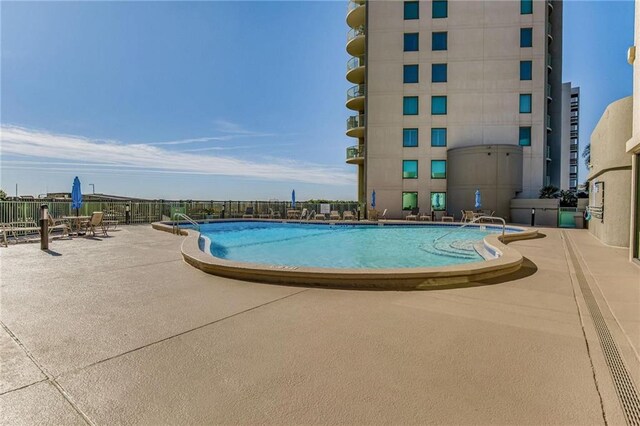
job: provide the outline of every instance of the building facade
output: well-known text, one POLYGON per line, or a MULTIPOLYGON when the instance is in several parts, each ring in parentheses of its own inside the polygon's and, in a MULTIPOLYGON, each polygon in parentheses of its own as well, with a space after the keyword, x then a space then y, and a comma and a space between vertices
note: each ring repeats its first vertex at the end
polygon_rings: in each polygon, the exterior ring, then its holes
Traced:
POLYGON ((347 161, 358 166, 358 200, 365 204, 375 189, 378 210, 388 209, 387 217, 403 217, 410 208, 419 207, 421 212, 447 212, 458 217, 461 209, 473 209, 475 189, 483 191, 483 207, 508 217, 508 200, 514 197, 536 197, 541 187, 547 184, 561 185, 561 141, 562 2, 549 0, 491 1, 374 1, 356 0, 349 3, 347 23, 351 27, 346 50, 353 57, 348 61, 347 79, 355 85, 347 93, 347 106, 354 113, 347 121, 347 134, 358 142, 347 150, 347 161))
POLYGON ((629 49, 628 56, 628 61, 633 67, 633 106, 632 133, 631 137, 626 144, 626 152, 630 154, 632 167, 631 176, 630 207, 630 258, 635 261, 640 263, 640 155, 640 58, 638 57, 640 54, 640 0, 635 0, 635 18, 634 45, 629 49))
POLYGON ((578 177, 579 147, 579 121, 580 91, 579 87, 572 87, 571 83, 563 83, 562 87, 561 146, 561 154, 560 158, 561 168, 561 176, 559 188, 565 190, 576 191, 580 182, 578 177))

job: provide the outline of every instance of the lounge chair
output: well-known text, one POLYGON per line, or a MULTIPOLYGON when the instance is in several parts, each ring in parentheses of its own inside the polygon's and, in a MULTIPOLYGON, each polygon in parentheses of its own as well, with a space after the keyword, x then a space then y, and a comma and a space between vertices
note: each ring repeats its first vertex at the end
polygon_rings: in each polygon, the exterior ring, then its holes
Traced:
POLYGON ((268 213, 264 212, 260 214, 259 213, 259 218, 264 219, 270 219, 272 216, 271 212, 268 213))
POLYGON ((432 221, 432 219, 431 214, 427 213, 422 213, 421 215, 420 213, 419 220, 422 221, 432 221))
POLYGON ((386 220, 386 216, 388 209, 384 209, 382 213, 379 217, 379 220, 386 220))
POLYGON ((253 207, 246 207, 245 212, 242 217, 243 218, 254 218, 254 211, 253 207))
POLYGON ((280 212, 278 211, 273 212, 275 211, 273 209, 269 209, 270 214, 272 219, 280 219, 281 217, 280 212))
POLYGON ((103 236, 108 236, 107 232, 107 228, 103 222, 103 212, 93 212, 91 217, 85 224, 85 230, 88 234, 90 231, 94 237, 96 234, 96 228, 100 228, 103 236))
POLYGON ((330 215, 329 220, 340 220, 340 215, 338 211, 331 211, 330 215))
POLYGON ((19 239, 18 238, 20 234, 26 235, 37 232, 40 236, 40 227, 36 225, 36 223, 32 221, 26 222, 14 222, 7 224, 0 224, 0 228, 5 246, 8 246, 8 236, 13 236, 18 243, 19 239))
POLYGON ((326 218, 325 214, 321 213, 318 213, 313 216, 314 220, 326 220, 326 218))
POLYGON ((50 236, 54 231, 59 230, 63 231, 62 232, 61 236, 65 236, 69 237, 71 231, 70 226, 66 223, 61 221, 57 221, 53 218, 50 216, 48 216, 48 232, 50 236))
POLYGON ((345 221, 351 221, 355 220, 355 217, 352 211, 350 210, 345 210, 342 215, 342 219, 345 221))
POLYGON ((411 213, 405 217, 405 220, 413 220, 417 221, 418 220, 419 208, 413 208, 411 211, 411 213))
POLYGON ((450 216, 445 213, 441 218, 441 222, 454 222, 454 217, 452 216, 450 216))
POLYGON ((309 214, 307 209, 305 208, 303 208, 298 219, 303 220, 307 219, 308 214, 309 214))
POLYGON ((462 222, 466 222, 473 221, 475 217, 474 216, 474 211, 462 210, 462 222))

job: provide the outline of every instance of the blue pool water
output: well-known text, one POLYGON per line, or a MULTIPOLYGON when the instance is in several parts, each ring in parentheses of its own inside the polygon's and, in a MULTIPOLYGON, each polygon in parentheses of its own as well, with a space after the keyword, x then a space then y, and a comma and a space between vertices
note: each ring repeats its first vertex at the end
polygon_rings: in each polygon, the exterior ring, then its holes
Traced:
POLYGON ((440 266, 474 262, 483 260, 476 250, 486 235, 501 232, 501 227, 468 227, 461 229, 448 226, 388 226, 300 224, 264 222, 220 222, 201 225, 201 234, 210 240, 210 252, 213 256, 236 261, 285 266, 299 266, 333 268, 399 268, 440 266), (442 234, 449 234, 436 241, 442 234))

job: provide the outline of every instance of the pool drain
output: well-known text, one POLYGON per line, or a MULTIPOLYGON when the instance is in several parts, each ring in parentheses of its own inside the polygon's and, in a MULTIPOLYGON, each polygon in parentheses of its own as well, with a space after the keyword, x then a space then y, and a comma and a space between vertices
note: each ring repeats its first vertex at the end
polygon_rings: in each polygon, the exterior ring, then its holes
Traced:
POLYGON ((624 412, 627 424, 634 426, 640 426, 640 399, 634 383, 608 327, 590 287, 587 282, 585 277, 579 264, 571 243, 568 240, 566 232, 562 231, 563 237, 567 242, 567 246, 571 260, 575 267, 576 275, 580 288, 592 319, 603 351, 605 359, 610 371, 618 397, 624 412))

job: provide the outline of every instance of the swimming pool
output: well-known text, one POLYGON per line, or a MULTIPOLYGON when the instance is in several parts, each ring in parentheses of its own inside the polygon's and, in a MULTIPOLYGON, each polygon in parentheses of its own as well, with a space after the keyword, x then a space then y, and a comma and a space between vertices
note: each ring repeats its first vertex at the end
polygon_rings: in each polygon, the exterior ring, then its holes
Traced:
MULTIPOLYGON (((210 223, 201 225, 200 249, 218 258, 239 262, 272 265, 283 267, 306 267, 344 269, 383 269, 436 267, 477 262, 496 257, 496 253, 483 245, 484 236, 502 233, 502 226, 470 226, 463 228, 459 226, 427 225, 384 225, 288 223, 248 221, 210 223)), ((514 229, 507 228, 506 232, 518 232, 514 229)))

